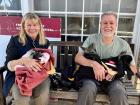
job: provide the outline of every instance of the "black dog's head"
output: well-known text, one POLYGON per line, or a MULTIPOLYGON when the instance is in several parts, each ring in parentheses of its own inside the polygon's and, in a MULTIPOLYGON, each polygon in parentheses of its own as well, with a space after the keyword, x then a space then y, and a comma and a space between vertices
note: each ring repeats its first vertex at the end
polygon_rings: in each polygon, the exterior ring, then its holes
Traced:
POLYGON ((121 66, 122 66, 124 71, 126 71, 127 75, 127 77, 130 81, 132 77, 132 75, 134 75, 132 71, 131 72, 130 64, 132 60, 132 56, 130 55, 120 55, 118 58, 119 63, 117 64, 121 66))
POLYGON ((93 44, 89 45, 86 49, 85 47, 81 47, 81 48, 84 52, 85 53, 93 53, 94 52, 95 53, 96 52, 95 47, 95 46, 96 45, 93 44))
POLYGON ((101 64, 102 64, 101 61, 100 57, 99 56, 96 52, 95 46, 96 45, 92 44, 87 48, 83 47, 81 47, 84 52, 84 57, 86 57, 88 59, 94 60, 101 64))
POLYGON ((120 55, 118 59, 118 60, 122 62, 123 65, 125 65, 129 66, 132 60, 132 56, 128 55, 120 55))
POLYGON ((101 60, 98 54, 91 52, 89 53, 84 53, 84 57, 86 57, 88 59, 96 61, 101 64, 102 64, 101 61, 101 60))

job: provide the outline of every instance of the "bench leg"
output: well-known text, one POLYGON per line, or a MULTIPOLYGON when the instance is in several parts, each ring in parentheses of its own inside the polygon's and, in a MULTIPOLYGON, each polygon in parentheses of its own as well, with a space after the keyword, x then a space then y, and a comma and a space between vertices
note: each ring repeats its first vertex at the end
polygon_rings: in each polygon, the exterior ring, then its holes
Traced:
POLYGON ((3 76, 4 75, 0 74, 0 105, 6 105, 6 102, 4 97, 2 93, 3 81, 3 76))

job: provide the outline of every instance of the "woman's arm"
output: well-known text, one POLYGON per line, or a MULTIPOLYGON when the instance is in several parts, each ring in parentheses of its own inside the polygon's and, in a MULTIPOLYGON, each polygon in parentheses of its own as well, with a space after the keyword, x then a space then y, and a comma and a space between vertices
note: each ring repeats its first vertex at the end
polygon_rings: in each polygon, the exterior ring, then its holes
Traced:
POLYGON ((27 67, 27 68, 36 72, 39 71, 41 71, 42 66, 37 62, 37 60, 27 57, 21 57, 20 59, 9 61, 7 66, 10 71, 14 71, 17 69, 15 68, 17 65, 21 65, 27 67))
POLYGON ((17 37, 16 36, 12 36, 7 46, 6 51, 6 56, 5 67, 7 67, 8 62, 12 60, 19 59, 20 58, 18 53, 18 49, 16 45, 17 37))
POLYGON ((22 59, 17 59, 19 60, 12 60, 8 62, 7 66, 10 71, 15 71, 15 66, 18 65, 23 65, 22 59))

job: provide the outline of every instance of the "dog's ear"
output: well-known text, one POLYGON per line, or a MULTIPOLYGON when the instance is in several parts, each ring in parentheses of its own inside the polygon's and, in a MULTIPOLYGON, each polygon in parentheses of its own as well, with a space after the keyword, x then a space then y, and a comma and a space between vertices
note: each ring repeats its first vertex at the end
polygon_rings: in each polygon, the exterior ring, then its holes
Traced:
POLYGON ((119 61, 120 59, 124 65, 130 65, 130 63, 132 60, 132 56, 130 55, 124 55, 120 56, 120 57, 119 61))
POLYGON ((84 51, 88 48, 86 48, 81 46, 80 48, 84 51))
POLYGON ((36 55, 36 51, 32 50, 30 56, 31 58, 35 57, 33 56, 36 55))
POLYGON ((120 53, 120 56, 125 55, 126 55, 126 51, 124 51, 120 53))
POLYGON ((95 45, 93 44, 89 45, 86 49, 85 47, 81 47, 84 52, 87 53, 96 53, 95 45))
POLYGON ((81 48, 84 52, 85 53, 90 53, 92 50, 88 48, 82 47, 81 48))
POLYGON ((92 43, 88 48, 89 51, 92 51, 94 49, 95 51, 95 45, 92 43))

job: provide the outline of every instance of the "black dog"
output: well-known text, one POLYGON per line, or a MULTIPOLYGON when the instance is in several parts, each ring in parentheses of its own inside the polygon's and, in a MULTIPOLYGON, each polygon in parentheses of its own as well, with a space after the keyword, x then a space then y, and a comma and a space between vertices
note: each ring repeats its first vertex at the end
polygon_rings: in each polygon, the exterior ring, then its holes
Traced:
POLYGON ((83 85, 78 81, 76 81, 74 73, 75 72, 75 68, 72 66, 68 66, 64 69, 66 70, 61 70, 61 73, 57 73, 53 75, 50 75, 51 83, 51 89, 54 90, 62 90, 66 91, 72 89, 76 89, 77 90, 83 85))
MULTIPOLYGON (((124 52, 119 55, 120 56, 113 57, 106 59, 100 59, 100 56, 99 58, 98 53, 97 55, 95 50, 94 52, 85 52, 84 55, 86 58, 97 61, 99 63, 104 66, 103 63, 107 65, 108 67, 117 72, 117 73, 114 78, 115 79, 123 77, 125 74, 125 70, 127 73, 127 75, 128 79, 132 79, 131 78, 133 74, 133 73, 130 68, 129 65, 130 67, 130 62, 132 61, 132 57, 130 55, 126 55, 124 52), (110 62, 116 63, 112 65, 113 64, 110 64, 110 62)), ((95 79, 94 72, 93 73, 93 68, 86 66, 84 66, 80 65, 79 69, 75 74, 75 76, 78 82, 79 81, 82 79, 95 79)), ((104 83, 107 80, 103 80, 104 83)))

